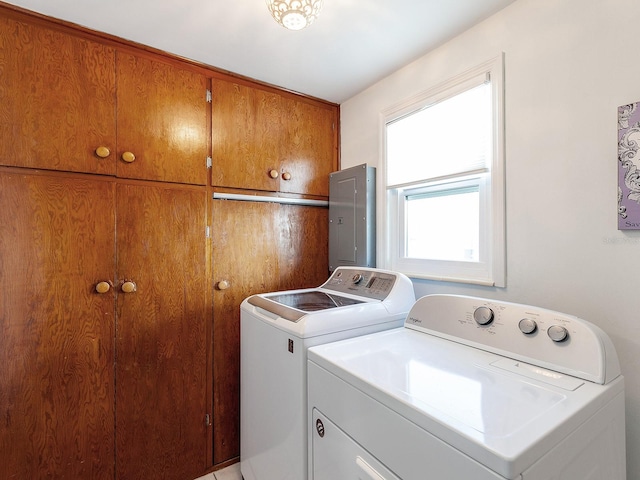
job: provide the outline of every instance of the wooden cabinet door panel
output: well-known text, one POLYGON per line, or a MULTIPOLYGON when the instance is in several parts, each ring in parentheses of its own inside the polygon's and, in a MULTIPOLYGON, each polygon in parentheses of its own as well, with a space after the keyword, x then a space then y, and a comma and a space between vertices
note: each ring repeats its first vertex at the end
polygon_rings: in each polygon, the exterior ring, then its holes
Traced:
POLYGON ((286 290, 317 287, 326 281, 329 275, 328 262, 328 208, 293 205, 281 205, 278 219, 279 278, 279 290, 286 290))
POLYGON ((212 151, 213 159, 212 182, 214 186, 270 191, 277 191, 279 187, 279 177, 273 178, 268 174, 274 169, 279 175, 280 169, 281 101, 280 95, 244 85, 213 78, 212 83, 212 151))
POLYGON ((202 475, 206 467, 206 435, 205 414, 211 411, 206 405, 207 391, 206 367, 207 355, 206 268, 206 193, 202 188, 159 185, 119 184, 117 191, 117 271, 118 285, 130 280, 136 284, 135 292, 125 293, 118 287, 116 339, 117 357, 116 372, 117 384, 116 407, 116 467, 118 479, 160 478, 182 480, 202 475))
POLYGON ((0 164, 89 173, 114 174, 116 138, 115 121, 115 83, 114 52, 112 48, 43 27, 24 23, 3 16, 0 20, 0 164), (96 147, 105 146, 113 153, 106 158, 99 158, 95 153, 96 147))
POLYGON ((116 55, 118 148, 117 153, 117 176, 124 178, 132 178, 191 184, 205 185, 207 181, 206 159, 208 154, 208 140, 206 92, 208 81, 203 75, 145 57, 118 51, 116 55), (135 160, 129 164, 121 159, 124 152, 134 153, 135 160))
POLYGON ((329 196, 329 174, 338 169, 337 160, 337 109, 308 103, 301 100, 287 98, 282 101, 286 103, 282 111, 286 113, 283 118, 284 126, 281 141, 281 171, 290 175, 289 181, 282 177, 280 184, 280 191, 285 192, 329 196))
POLYGON ((213 78, 212 133, 213 163, 212 185, 235 188, 328 196, 329 174, 337 169, 337 107, 285 96, 258 88, 213 78), (270 176, 271 171, 276 171, 276 179, 270 176))
POLYGON ((214 245, 213 266, 215 284, 225 280, 227 289, 214 289, 214 465, 233 459, 239 455, 239 427, 240 305, 243 300, 253 294, 300 288, 315 287, 326 281, 328 274, 328 212, 327 208, 245 201, 213 200, 214 245))
POLYGON ((277 290, 279 285, 278 270, 278 239, 275 226, 279 208, 277 204, 223 200, 213 200, 214 245, 213 249, 214 307, 214 362, 213 366, 214 378, 214 465, 239 457, 239 426, 240 411, 239 407, 240 343, 240 304, 247 296, 277 290), (218 286, 221 281, 228 281, 228 288, 221 290, 218 286))
POLYGON ((0 415, 2 419, 0 431, 0 478, 38 479, 42 478, 89 479, 113 479, 114 471, 114 370, 114 290, 101 294, 95 293, 96 282, 114 280, 114 186, 112 182, 33 174, 0 173, 0 286, 0 415))

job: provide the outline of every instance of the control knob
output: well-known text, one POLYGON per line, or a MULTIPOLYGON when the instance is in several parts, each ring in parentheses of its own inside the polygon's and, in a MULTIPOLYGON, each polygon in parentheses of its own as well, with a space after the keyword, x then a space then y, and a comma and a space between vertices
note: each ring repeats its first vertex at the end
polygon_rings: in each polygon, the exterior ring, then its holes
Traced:
POLYGON ((487 325, 491 324, 494 319, 494 312, 490 308, 485 306, 481 306, 476 309, 473 314, 474 320, 480 325, 487 325))
POLYGON ((529 318, 524 318, 520 320, 518 325, 521 332, 528 335, 534 333, 537 329, 537 325, 535 321, 529 318))
POLYGON ((353 284, 358 284, 362 281, 363 277, 363 275, 359 273, 357 273, 353 275, 352 280, 353 284))
POLYGON ((568 338, 569 334, 566 328, 562 326, 558 325, 554 325, 549 327, 547 331, 549 337, 555 342, 563 342, 568 338))

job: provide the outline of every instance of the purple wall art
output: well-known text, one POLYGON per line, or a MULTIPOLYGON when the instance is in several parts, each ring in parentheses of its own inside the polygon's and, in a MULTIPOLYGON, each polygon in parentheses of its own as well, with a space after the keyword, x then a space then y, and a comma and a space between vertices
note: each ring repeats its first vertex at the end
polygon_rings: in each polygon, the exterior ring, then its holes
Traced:
POLYGON ((629 230, 640 229, 640 101, 632 104, 625 105, 618 107, 618 230, 629 230))

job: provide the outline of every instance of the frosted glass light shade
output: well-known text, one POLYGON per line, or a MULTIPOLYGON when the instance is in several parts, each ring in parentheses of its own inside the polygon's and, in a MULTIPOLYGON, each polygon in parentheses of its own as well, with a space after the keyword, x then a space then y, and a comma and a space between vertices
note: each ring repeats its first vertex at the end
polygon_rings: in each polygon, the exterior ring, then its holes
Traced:
POLYGON ((274 19, 281 25, 290 30, 300 30, 311 24, 315 20, 323 5, 323 0, 266 0, 267 5, 270 12, 274 19))

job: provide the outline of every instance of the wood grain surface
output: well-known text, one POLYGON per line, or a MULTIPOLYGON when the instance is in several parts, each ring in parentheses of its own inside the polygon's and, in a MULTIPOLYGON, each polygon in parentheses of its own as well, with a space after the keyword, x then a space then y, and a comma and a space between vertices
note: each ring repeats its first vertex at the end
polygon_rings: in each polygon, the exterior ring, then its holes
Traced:
POLYGON ((267 203, 224 200, 213 200, 214 245, 213 252, 213 271, 214 285, 223 280, 228 282, 229 288, 222 290, 214 289, 214 367, 214 465, 239 456, 240 376, 240 305, 243 300, 252 294, 320 286, 328 277, 328 209, 324 208, 267 203))
POLYGON ((240 418, 239 395, 239 376, 240 304, 243 299, 255 293, 277 290, 279 285, 278 268, 277 232, 274 226, 278 213, 278 204, 220 200, 213 200, 214 245, 213 250, 213 273, 214 285, 225 279, 229 284, 229 288, 224 290, 214 289, 213 368, 214 382, 214 465, 239 456, 239 422, 240 418))
POLYGON ((268 173, 273 169, 280 173, 281 101, 281 97, 275 93, 232 82, 213 78, 212 83, 212 156, 213 160, 212 185, 236 188, 275 191, 279 190, 279 178, 271 178, 268 173))
POLYGON ((251 86, 213 78, 212 83, 213 98, 212 111, 212 148, 213 158, 212 185, 232 188, 271 191, 325 196, 329 194, 328 174, 338 169, 337 135, 338 123, 338 109, 328 105, 279 94, 251 86), (269 176, 271 169, 278 173, 277 179, 269 176), (286 180, 283 174, 289 174, 291 178, 286 180))
POLYGON ((213 157, 211 185, 283 197, 328 196, 328 173, 338 169, 339 107, 193 64, 128 42, 37 16, 13 12, 0 20, 0 479, 188 479, 202 475, 212 464, 223 465, 239 459, 239 304, 253 293, 318 286, 327 278, 327 209, 266 203, 211 200, 205 161, 210 146, 213 157), (94 286, 104 280, 114 285, 106 294, 97 294, 94 286), (136 291, 125 294, 120 288, 127 279, 135 283, 136 291), (205 103, 205 90, 212 81, 213 105, 205 103), (131 164, 120 160, 126 150, 137 156, 131 164), (94 152, 102 145, 111 152, 102 160, 94 152), (228 289, 208 289, 223 279, 229 283, 228 289), (205 414, 213 412, 213 428, 205 426, 205 414), (208 218, 213 240, 204 238, 208 218))
POLYGON ((325 105, 316 105, 292 99, 283 99, 283 107, 285 126, 281 140, 281 169, 283 173, 288 172, 291 176, 290 181, 282 180, 280 186, 280 191, 292 193, 304 193, 329 197, 329 173, 338 170, 337 151, 337 131, 338 125, 337 110, 329 108, 325 105))
POLYGON ((89 173, 114 174, 116 141, 114 50, 110 47, 41 27, 6 18, 0 16, 0 164, 89 173), (95 149, 100 146, 107 147, 114 153, 103 160, 95 155, 95 149))
POLYGON ((207 406, 207 321, 210 317, 206 309, 206 239, 205 235, 207 198, 205 189, 157 184, 119 184, 117 190, 117 285, 133 280, 137 288, 133 293, 117 293, 116 360, 116 466, 118 479, 160 478, 182 480, 201 475, 206 467, 206 437, 205 414, 211 411, 207 406))
POLYGON ((329 275, 328 260, 328 208, 291 205, 281 205, 278 218, 279 280, 279 289, 286 290, 317 287, 326 281, 329 275))
POLYGON ((114 184, 102 181, 34 174, 12 174, 0 172, 0 284, 3 290, 0 299, 0 479, 113 479, 114 351, 114 293, 97 294, 94 289, 97 282, 114 280, 114 184))
POLYGON ((206 101, 207 78, 203 75, 146 57, 118 51, 116 55, 117 89, 117 124, 118 128, 117 173, 119 177, 205 185, 208 177, 206 162, 209 140, 207 114, 209 106, 206 101), (134 153, 136 160, 130 164, 121 160, 122 154, 128 151, 134 153))

